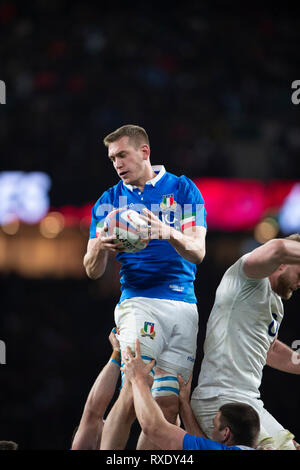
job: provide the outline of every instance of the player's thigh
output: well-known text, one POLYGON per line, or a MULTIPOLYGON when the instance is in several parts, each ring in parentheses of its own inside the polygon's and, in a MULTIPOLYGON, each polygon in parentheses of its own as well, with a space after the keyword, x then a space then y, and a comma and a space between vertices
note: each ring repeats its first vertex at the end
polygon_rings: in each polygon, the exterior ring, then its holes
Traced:
POLYGON ((193 370, 196 355, 198 326, 198 313, 196 304, 190 304, 185 302, 171 301, 165 310, 166 314, 162 315, 161 323, 167 336, 167 346, 160 355, 157 360, 157 367, 158 367, 176 376, 180 374, 184 379, 186 383, 193 370))
POLYGON ((294 436, 291 432, 286 429, 262 406, 260 413, 259 412, 261 427, 258 441, 258 445, 262 447, 266 447, 270 446, 282 450, 295 450, 295 447, 293 443, 294 436))
POLYGON ((206 435, 210 438, 212 437, 212 432, 214 427, 213 420, 218 412, 220 407, 220 401, 216 396, 215 398, 199 399, 191 398, 191 406, 193 410, 195 416, 199 425, 206 435))
POLYGON ((175 422, 178 411, 178 404, 179 388, 178 375, 180 374, 186 383, 193 370, 196 352, 198 327, 198 313, 196 305, 178 301, 158 301, 156 298, 153 303, 160 310, 159 314, 160 324, 163 330, 165 339, 165 346, 161 353, 158 357, 152 389, 152 394, 164 412, 167 419, 171 422, 175 422))
POLYGON ((119 340, 122 353, 123 355, 128 345, 134 353, 135 351, 135 343, 137 338, 140 340, 141 352, 143 358, 153 359, 157 360, 164 347, 165 341, 163 330, 158 317, 156 309, 151 306, 151 299, 146 299, 138 297, 127 299, 115 307, 115 322, 119 330, 118 340, 119 340))

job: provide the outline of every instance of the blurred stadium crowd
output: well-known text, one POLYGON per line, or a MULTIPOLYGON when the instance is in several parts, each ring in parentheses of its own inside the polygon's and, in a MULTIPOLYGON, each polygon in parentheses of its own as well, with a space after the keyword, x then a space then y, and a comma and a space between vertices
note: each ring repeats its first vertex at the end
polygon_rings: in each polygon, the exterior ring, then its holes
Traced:
POLYGON ((170 171, 178 172, 185 171, 188 175, 275 178, 295 177, 296 160, 300 147, 297 106, 291 105, 291 82, 297 78, 298 46, 300 38, 300 20, 291 13, 274 9, 275 13, 262 5, 248 14, 239 16, 238 7, 214 8, 210 2, 149 2, 109 3, 39 0, 32 2, 3 2, 0 7, 0 37, 1 79, 7 83, 7 107, 5 116, 1 113, 0 137, 5 169, 46 170, 53 180, 52 204, 84 203, 97 197, 103 181, 109 184, 115 181, 101 141, 104 135, 125 122, 141 124, 149 131, 153 163, 164 162, 170 171))
MULTIPOLYGON (((211 2, 188 1, 184 2, 96 2, 57 0, 36 0, 32 2, 0 1, 0 79, 6 82, 8 103, 0 108, 1 170, 46 171, 52 178, 51 204, 56 207, 66 204, 79 205, 95 201, 104 189, 118 181, 101 142, 106 134, 125 123, 140 124, 149 132, 153 164, 163 163, 169 171, 189 176, 246 177, 268 180, 274 178, 298 178, 300 143, 299 108, 291 103, 291 82, 296 79, 299 60, 300 16, 286 8, 270 10, 262 4, 249 12, 238 11, 229 4, 215 8, 211 2)), ((96 376, 110 354, 108 335, 113 323, 113 308, 118 299, 116 294, 106 295, 98 288, 100 283, 87 280, 25 280, 14 275, 1 275, 1 298, 0 339, 7 341, 7 365, 1 367, 0 439, 13 439, 22 448, 69 448, 73 429, 78 423, 86 396, 96 376)), ((280 393, 272 393, 280 381, 281 373, 266 371, 265 407, 276 410, 277 419, 300 435, 300 426, 292 419, 300 407, 299 398, 291 390, 295 382, 285 374, 280 393)), ((208 245, 208 254, 199 271, 196 291, 199 299, 200 324, 198 369, 206 320, 213 302, 215 289, 226 266, 216 267, 208 245)), ((289 317, 282 326, 283 338, 289 345, 294 339, 297 308, 294 298, 289 304, 289 317)))

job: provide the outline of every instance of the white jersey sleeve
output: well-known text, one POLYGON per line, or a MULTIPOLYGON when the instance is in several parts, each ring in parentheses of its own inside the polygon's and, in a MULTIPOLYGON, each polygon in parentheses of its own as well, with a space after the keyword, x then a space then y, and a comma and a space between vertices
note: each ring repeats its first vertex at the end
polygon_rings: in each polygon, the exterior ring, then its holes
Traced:
POLYGON ((208 321, 204 350, 204 356, 201 367, 198 384, 193 393, 193 398, 208 398, 224 394, 239 395, 245 395, 253 397, 259 397, 259 389, 261 382, 263 368, 266 363, 266 356, 271 344, 277 335, 279 326, 283 317, 283 305, 280 297, 273 292, 268 278, 260 279, 248 278, 244 272, 243 265, 246 257, 250 254, 246 254, 226 271, 216 292, 215 302, 208 321))

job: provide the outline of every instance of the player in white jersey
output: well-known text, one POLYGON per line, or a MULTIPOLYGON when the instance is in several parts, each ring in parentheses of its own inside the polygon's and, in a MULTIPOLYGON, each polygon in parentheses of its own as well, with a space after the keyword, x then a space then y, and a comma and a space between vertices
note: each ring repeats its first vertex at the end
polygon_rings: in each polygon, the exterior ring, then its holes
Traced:
POLYGON ((278 340, 278 330, 284 314, 282 299, 288 300, 294 291, 300 287, 300 234, 294 234, 284 239, 274 239, 243 256, 226 271, 216 292, 215 302, 208 321, 203 357, 198 383, 192 395, 191 404, 195 414, 204 432, 210 437, 212 429, 212 418, 223 404, 230 402, 245 402, 252 406, 260 414, 261 428, 259 445, 285 449, 295 449, 292 434, 286 430, 268 413, 260 399, 259 389, 265 364, 285 372, 300 374, 300 365, 299 356, 290 348, 278 340))
POLYGON ((212 440, 208 439, 197 422, 190 406, 190 392, 191 378, 185 387, 183 377, 180 378, 180 414, 184 424, 185 430, 168 422, 151 395, 149 384, 149 372, 153 364, 145 364, 142 360, 139 341, 137 338, 135 347, 136 353, 134 358, 129 347, 127 347, 124 359, 125 364, 122 369, 125 373, 126 379, 131 383, 135 410, 141 427, 149 438, 159 449, 168 450, 253 450, 256 444, 260 426, 258 413, 248 404, 240 403, 229 403, 219 409, 213 420, 212 440))

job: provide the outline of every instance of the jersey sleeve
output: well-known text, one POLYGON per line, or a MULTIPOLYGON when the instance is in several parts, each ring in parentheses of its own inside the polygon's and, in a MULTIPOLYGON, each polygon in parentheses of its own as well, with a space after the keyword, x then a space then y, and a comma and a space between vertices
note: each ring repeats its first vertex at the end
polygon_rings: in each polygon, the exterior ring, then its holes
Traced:
POLYGON ((238 261, 239 265, 238 272, 239 276, 245 281, 253 285, 257 284, 257 283, 261 282, 261 279, 259 278, 251 278, 246 275, 244 269, 244 265, 246 260, 251 253, 251 252, 244 254, 238 261))
POLYGON ((192 435, 191 435, 187 433, 184 437, 183 442, 183 450, 241 450, 241 448, 237 446, 230 446, 230 447, 215 441, 205 438, 192 435))
POLYGON ((181 206, 181 229, 182 231, 187 228, 193 226, 202 226, 207 228, 206 217, 205 203, 201 193, 197 187, 190 179, 185 176, 180 176, 180 186, 179 190, 180 198, 179 202, 181 206))
POLYGON ((110 212, 114 210, 113 203, 113 199, 111 193, 107 190, 98 200, 95 204, 92 209, 92 213, 90 229, 90 238, 96 238, 101 228, 103 227, 105 218, 110 212))

